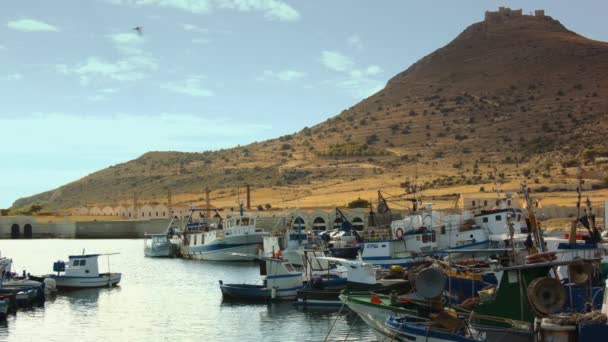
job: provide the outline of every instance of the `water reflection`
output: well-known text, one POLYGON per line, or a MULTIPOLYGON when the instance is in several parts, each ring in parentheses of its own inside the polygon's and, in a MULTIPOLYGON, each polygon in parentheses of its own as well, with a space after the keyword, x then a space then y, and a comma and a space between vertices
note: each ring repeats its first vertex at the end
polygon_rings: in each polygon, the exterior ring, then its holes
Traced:
POLYGON ((223 302, 218 280, 228 283, 254 283, 259 281, 259 268, 255 262, 232 263, 199 261, 179 259, 157 259, 144 257, 140 240, 21 240, 23 241, 3 241, 2 254, 7 255, 34 274, 48 273, 49 262, 65 256, 70 251, 84 248, 92 252, 121 252, 112 259, 112 270, 124 273, 119 287, 90 289, 60 293, 48 299, 44 307, 20 312, 0 326, 0 341, 101 341, 114 340, 147 341, 169 340, 184 341, 214 340, 221 341, 323 341, 330 331, 329 340, 338 341, 362 341, 375 340, 371 329, 345 309, 338 315, 338 309, 297 308, 290 302, 244 304, 237 302, 223 302), (30 251, 38 251, 35 258, 30 251))

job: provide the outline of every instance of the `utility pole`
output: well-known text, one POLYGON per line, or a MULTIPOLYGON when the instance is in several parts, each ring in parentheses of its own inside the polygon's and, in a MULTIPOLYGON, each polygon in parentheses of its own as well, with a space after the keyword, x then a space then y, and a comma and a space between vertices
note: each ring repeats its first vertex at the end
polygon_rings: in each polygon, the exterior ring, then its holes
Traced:
POLYGON ((246 186, 246 201, 247 209, 250 210, 251 208, 251 191, 250 186, 248 183, 246 186))
POLYGON ((206 215, 206 219, 209 220, 210 220, 211 211, 210 206, 210 191, 208 187, 205 190, 206 215))
POLYGON ((171 218, 173 218, 173 212, 174 214, 172 203, 172 193, 170 189, 171 188, 167 188, 167 207, 170 219, 171 218))
POLYGON ((133 194, 133 218, 136 219, 138 218, 138 195, 137 191, 134 191, 133 194))

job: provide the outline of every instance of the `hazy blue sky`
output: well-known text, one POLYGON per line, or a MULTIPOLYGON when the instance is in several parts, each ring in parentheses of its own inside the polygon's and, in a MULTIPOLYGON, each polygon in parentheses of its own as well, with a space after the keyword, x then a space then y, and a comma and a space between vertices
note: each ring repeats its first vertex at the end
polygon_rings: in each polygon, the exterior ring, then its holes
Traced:
POLYGON ((0 208, 9 207, 16 198, 52 189, 102 168, 129 160, 151 150, 201 151, 245 144, 295 132, 333 116, 383 87, 388 79, 428 53, 446 44, 469 25, 483 19, 484 11, 505 5, 528 12, 540 7, 571 29, 589 38, 606 41, 605 16, 608 11, 608 1, 478 1, 234 0, 19 0, 1 2, 0 10, 0 208), (132 29, 137 26, 144 27, 142 36, 132 29))

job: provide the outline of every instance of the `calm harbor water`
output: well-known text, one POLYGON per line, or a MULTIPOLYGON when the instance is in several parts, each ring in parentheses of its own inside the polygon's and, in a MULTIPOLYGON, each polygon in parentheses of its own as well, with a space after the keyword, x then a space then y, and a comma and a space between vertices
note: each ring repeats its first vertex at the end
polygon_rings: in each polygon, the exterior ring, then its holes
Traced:
MULTIPOLYGON (((143 240, 71 240, 51 239, 47 240, 0 240, 0 253, 13 259, 13 270, 19 272, 24 269, 33 274, 46 274, 52 272, 52 261, 66 260, 69 254, 93 253, 120 252, 115 256, 110 256, 110 270, 123 273, 119 287, 76 291, 57 295, 47 301, 44 307, 18 311, 16 315, 9 315, 7 321, 0 324, 0 341, 106 341, 110 340, 133 341, 323 341, 331 329, 328 341, 375 341, 374 333, 355 314, 346 310, 339 316, 337 310, 305 309, 295 307, 291 302, 271 304, 237 304, 223 303, 218 284, 219 278, 227 282, 252 283, 258 280, 258 267, 252 263, 214 263, 176 259, 156 259, 143 257, 143 240)), ((107 257, 99 259, 101 271, 107 271, 107 257)))

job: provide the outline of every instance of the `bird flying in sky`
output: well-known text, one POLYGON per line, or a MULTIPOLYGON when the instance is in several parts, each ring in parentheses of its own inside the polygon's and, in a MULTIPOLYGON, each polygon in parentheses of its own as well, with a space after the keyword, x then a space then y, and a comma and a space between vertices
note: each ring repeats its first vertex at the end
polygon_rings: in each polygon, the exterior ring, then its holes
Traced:
POLYGON ((141 30, 144 29, 140 26, 138 26, 132 29, 137 32, 138 35, 142 35, 143 31, 141 30))

